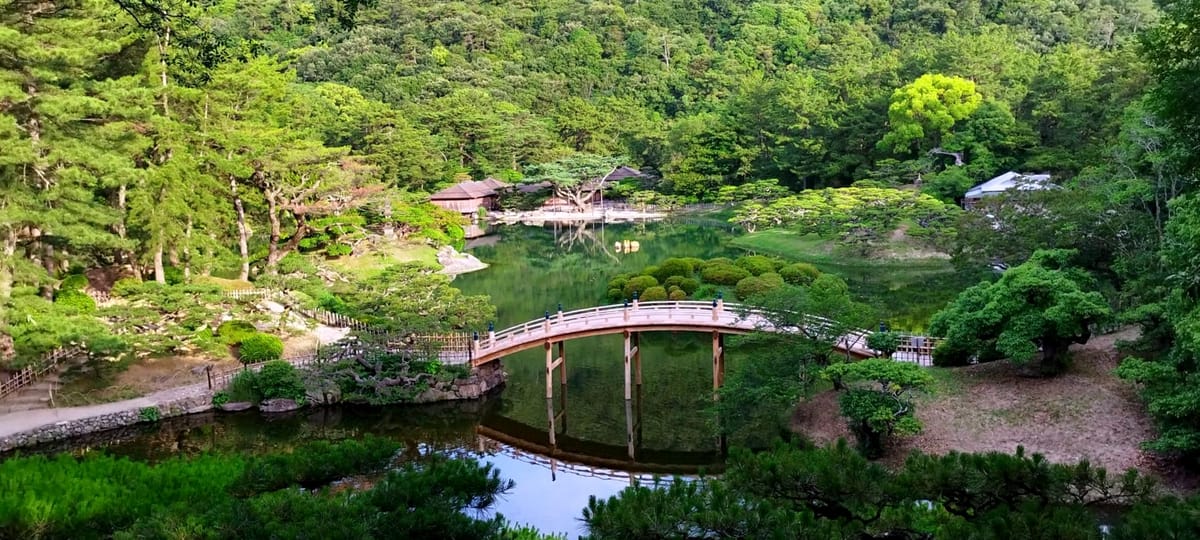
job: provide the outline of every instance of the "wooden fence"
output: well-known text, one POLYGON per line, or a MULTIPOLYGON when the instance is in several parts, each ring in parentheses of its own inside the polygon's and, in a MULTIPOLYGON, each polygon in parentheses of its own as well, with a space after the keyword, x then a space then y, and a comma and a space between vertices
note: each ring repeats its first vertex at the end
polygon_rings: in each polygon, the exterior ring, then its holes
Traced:
POLYGON ((56 369, 62 359, 74 357, 82 353, 82 349, 77 347, 58 348, 48 354, 36 365, 30 365, 19 371, 10 379, 0 384, 0 400, 35 382, 48 373, 56 369))

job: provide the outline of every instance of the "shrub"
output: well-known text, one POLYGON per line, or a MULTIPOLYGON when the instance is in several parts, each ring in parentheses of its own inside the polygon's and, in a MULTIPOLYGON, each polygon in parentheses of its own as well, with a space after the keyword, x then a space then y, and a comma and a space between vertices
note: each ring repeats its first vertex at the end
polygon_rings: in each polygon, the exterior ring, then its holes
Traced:
POLYGON ((719 291, 718 286, 706 284, 698 287, 692 297, 699 300, 702 299, 706 300, 715 298, 719 291))
POLYGON ((306 395, 305 387, 298 370, 289 363, 277 360, 264 364, 255 379, 256 394, 263 399, 290 399, 298 401, 303 400, 306 395))
POLYGON ((243 473, 231 486, 231 492, 240 496, 279 490, 294 485, 309 487, 323 486, 347 475, 374 471, 384 468, 399 448, 400 443, 383 437, 370 436, 360 441, 349 440, 336 443, 321 441, 310 442, 298 447, 292 452, 253 457, 249 459, 243 473))
POLYGON ((59 286, 60 291, 68 290, 81 291, 87 287, 89 283, 87 277, 82 274, 72 274, 65 277, 61 282, 59 286))
POLYGON ((678 286, 689 295, 694 294, 700 287, 700 283, 697 279, 693 278, 685 278, 680 281, 678 286))
POLYGON ((185 282, 183 269, 172 266, 168 266, 164 268, 164 277, 167 285, 177 285, 185 282))
POLYGON ((239 358, 242 363, 249 364, 277 360, 282 357, 283 347, 282 341, 278 337, 263 333, 255 333, 241 342, 239 349, 239 358))
POLYGON ((705 263, 705 261, 699 258, 693 257, 684 257, 678 259, 691 265, 693 272, 699 271, 705 263))
POLYGON ((700 267, 701 272, 702 271, 709 266, 713 266, 726 264, 730 265, 734 264, 734 260, 724 257, 716 257, 703 262, 700 267))
POLYGON ((952 367, 969 365, 970 361, 971 353, 967 350, 954 347, 946 342, 942 342, 932 351, 932 361, 933 365, 941 367, 952 367))
POLYGON ((230 402, 231 398, 229 393, 225 391, 219 391, 214 393, 212 397, 211 402, 214 407, 220 407, 230 402))
POLYGON ((218 327, 216 333, 220 340, 227 345, 236 345, 240 344, 248 338, 257 333, 257 328, 249 322, 238 320, 231 320, 221 323, 218 327))
POLYGON ((139 409, 139 420, 143 422, 157 422, 160 418, 160 413, 157 407, 151 406, 139 409))
POLYGON ((781 268, 778 272, 787 283, 795 285, 808 285, 820 275, 820 271, 813 265, 806 263, 794 263, 781 268))
POLYGON ((612 288, 608 290, 606 295, 609 301, 614 302, 618 302, 622 301, 625 297, 622 289, 616 288, 612 288))
POLYGON ((629 279, 623 289, 624 298, 631 298, 635 292, 641 294, 648 289, 658 285, 657 279, 652 276, 644 275, 640 275, 629 279))
POLYGON ((761 255, 742 256, 735 262, 736 266, 746 269, 753 275, 757 276, 766 273, 775 272, 776 268, 776 264, 771 258, 761 255))
POLYGON ((746 300, 754 296, 766 293, 785 285, 783 279, 777 274, 771 273, 767 273, 760 276, 753 276, 742 279, 737 284, 735 292, 738 298, 742 300, 746 300))
POLYGON ((608 289, 623 289, 627 283, 630 278, 635 276, 631 274, 619 274, 611 279, 608 283, 608 289))
POLYGON ((883 331, 884 332, 874 332, 867 336, 866 342, 868 347, 878 352, 879 357, 889 358, 897 351, 899 344, 899 336, 895 333, 883 331))
POLYGON ((676 289, 668 294, 668 299, 673 301, 677 301, 686 300, 688 296, 686 292, 681 289, 676 289))
POLYGON ((69 289, 67 290, 60 290, 56 296, 54 302, 56 305, 78 313, 93 313, 96 309, 96 303, 90 296, 78 290, 69 289))
POLYGON ((327 257, 335 258, 351 254, 353 250, 352 246, 340 243, 333 243, 326 246, 325 253, 327 257))
POLYGON ((258 374, 252 371, 243 371, 234 376, 225 392, 227 394, 230 401, 241 402, 252 402, 256 403, 262 399, 257 390, 257 382, 258 374))
POLYGON ((661 286, 654 286, 646 289, 640 296, 640 300, 648 302, 651 301, 662 301, 668 299, 668 294, 665 288, 661 286))
POLYGON ((673 287, 679 287, 679 285, 685 277, 681 276, 675 275, 677 276, 671 276, 661 282, 663 286, 668 288, 669 291, 673 287))
POLYGON ((135 277, 126 277, 116 280, 111 289, 111 293, 117 296, 126 296, 135 293, 140 288, 142 281, 135 277))
POLYGON ((719 285, 734 285, 743 279, 751 276, 750 272, 743 268, 729 264, 716 265, 706 266, 701 273, 701 277, 704 282, 719 285))
POLYGON ((694 268, 688 261, 677 258, 669 258, 660 263, 652 274, 661 282, 665 282, 668 278, 676 276, 681 277, 690 277, 694 272, 694 268))

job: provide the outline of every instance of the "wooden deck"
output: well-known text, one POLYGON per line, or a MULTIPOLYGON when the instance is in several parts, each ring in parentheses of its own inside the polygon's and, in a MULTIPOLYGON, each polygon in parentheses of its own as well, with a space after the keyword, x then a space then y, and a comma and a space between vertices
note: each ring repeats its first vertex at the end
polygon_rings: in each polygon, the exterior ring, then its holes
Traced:
MULTIPOLYGON (((831 321, 817 317, 808 317, 803 328, 775 328, 763 314, 739 305, 696 301, 662 301, 609 305, 566 312, 553 313, 549 316, 478 337, 468 351, 450 347, 443 350, 442 357, 446 363, 468 363, 478 366, 517 352, 577 338, 630 332, 669 331, 717 332, 724 334, 744 334, 756 330, 791 333, 820 331, 830 327, 831 321)), ((900 349, 892 358, 925 366, 931 365, 931 353, 939 340, 930 337, 902 335, 900 349)), ((858 358, 874 357, 876 353, 865 344, 870 330, 855 330, 837 340, 834 348, 858 358)))

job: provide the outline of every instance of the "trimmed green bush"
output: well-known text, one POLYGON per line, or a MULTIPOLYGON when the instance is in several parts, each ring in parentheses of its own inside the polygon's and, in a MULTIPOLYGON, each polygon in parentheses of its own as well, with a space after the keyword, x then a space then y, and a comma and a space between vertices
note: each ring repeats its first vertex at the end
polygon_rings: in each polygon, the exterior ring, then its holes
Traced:
POLYGON ((609 301, 614 302, 618 302, 622 301, 625 297, 622 289, 616 288, 612 288, 607 291, 606 295, 609 301))
POLYGON ((787 283, 795 285, 808 285, 822 273, 814 266, 807 263, 794 263, 781 268, 778 272, 787 283))
POLYGON ((237 345, 258 332, 256 327, 252 324, 248 322, 240 320, 230 320, 222 323, 218 326, 216 333, 221 342, 227 345, 237 345))
POLYGON ((712 266, 727 265, 734 265, 734 260, 724 257, 717 257, 703 262, 699 267, 699 270, 702 271, 712 266))
POLYGON ((739 281, 736 287, 735 293, 740 300, 746 300, 754 296, 766 293, 785 285, 784 280, 777 274, 771 273, 767 273, 760 276, 751 276, 739 281))
POLYGON ((704 282, 719 285, 735 285, 741 280, 751 276, 750 272, 743 268, 729 264, 716 265, 706 266, 701 273, 701 277, 704 282))
POLYGON ((56 305, 78 313, 91 313, 95 311, 97 307, 95 301, 91 297, 79 290, 67 289, 69 290, 60 290, 56 296, 54 302, 56 305))
POLYGON ((282 361, 271 361, 262 366, 255 379, 256 394, 263 399, 290 399, 298 401, 303 400, 306 395, 305 387, 298 370, 289 363, 282 361))
POLYGON ((662 285, 670 290, 670 288, 674 287, 678 287, 684 278, 683 276, 671 276, 666 279, 661 281, 662 285))
POLYGON ((255 333, 241 342, 238 352, 240 361, 244 364, 250 364, 277 360, 282 357, 283 347, 281 339, 275 336, 263 333, 255 333))
POLYGON ((775 272, 776 268, 776 264, 771 258, 761 255, 751 255, 741 257, 735 261, 736 266, 746 269, 753 275, 758 276, 767 273, 775 272))
POLYGON ((607 287, 610 289, 623 289, 627 283, 630 278, 635 277, 631 274, 620 274, 609 280, 607 287))
POLYGON ((632 298, 634 292, 641 294, 648 289, 658 285, 657 279, 652 276, 644 275, 640 275, 629 279, 623 289, 624 298, 632 298))
POLYGON ((686 292, 681 289, 676 289, 673 291, 668 293, 668 300, 677 301, 686 300, 688 296, 686 292))
POLYGON ((694 272, 694 268, 691 263, 683 259, 677 258, 669 258, 660 263, 653 274, 660 283, 666 282, 670 277, 690 277, 694 272))
POLYGON ((693 272, 699 271, 706 262, 702 259, 694 257, 681 257, 680 260, 685 262, 691 265, 693 269, 693 272))
POLYGON ((659 267, 656 265, 651 265, 646 267, 641 271, 640 275, 654 276, 658 273, 659 267))
POLYGON ((664 287, 660 286, 654 286, 646 289, 640 296, 640 300, 648 302, 651 301, 662 301, 668 299, 668 293, 664 287))
POLYGON ((65 277, 61 282, 59 286, 60 291, 68 290, 81 291, 87 287, 89 283, 87 277, 82 274, 72 274, 65 277))
POLYGON ((679 281, 678 286, 689 295, 693 294, 701 287, 700 281, 694 278, 685 278, 679 281))

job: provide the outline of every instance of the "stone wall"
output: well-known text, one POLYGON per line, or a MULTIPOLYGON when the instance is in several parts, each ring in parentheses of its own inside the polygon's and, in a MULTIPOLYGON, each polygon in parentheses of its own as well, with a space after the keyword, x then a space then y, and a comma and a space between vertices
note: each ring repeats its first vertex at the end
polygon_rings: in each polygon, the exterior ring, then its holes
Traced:
MULTIPOLYGON (((138 404, 121 411, 78 419, 62 421, 44 425, 0 439, 0 452, 93 433, 129 426, 147 421, 142 411, 148 406, 138 404)), ((212 410, 212 395, 207 390, 176 398, 162 400, 153 408, 157 409, 159 418, 168 418, 212 410)))

